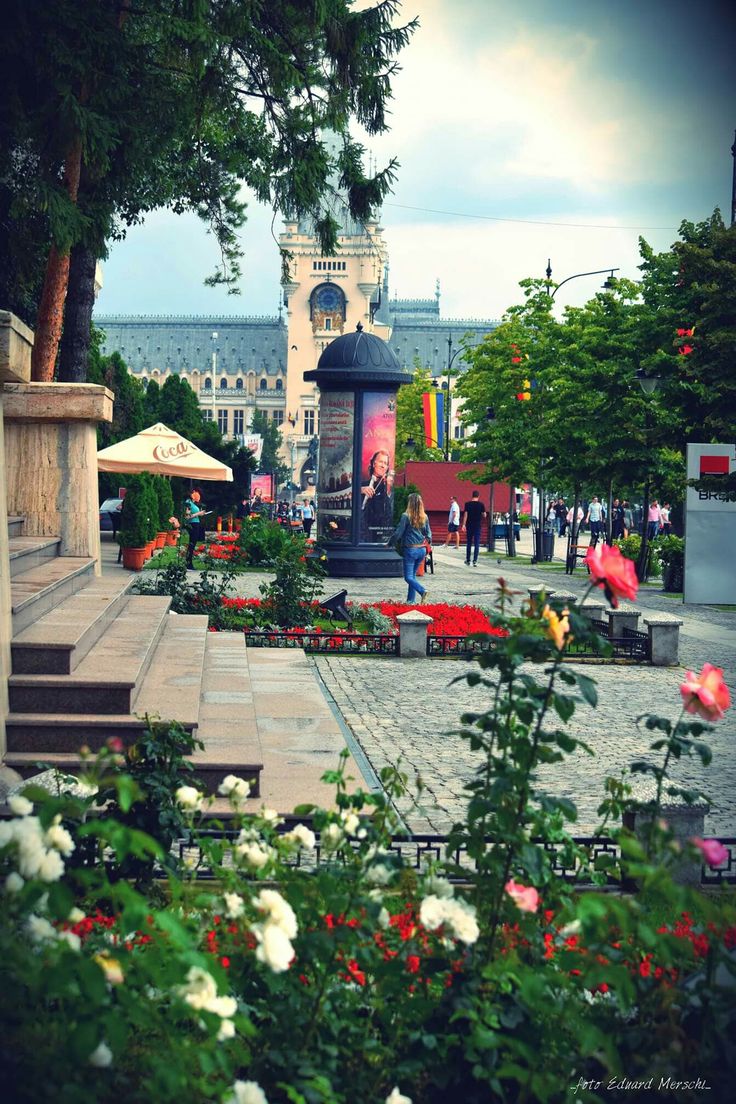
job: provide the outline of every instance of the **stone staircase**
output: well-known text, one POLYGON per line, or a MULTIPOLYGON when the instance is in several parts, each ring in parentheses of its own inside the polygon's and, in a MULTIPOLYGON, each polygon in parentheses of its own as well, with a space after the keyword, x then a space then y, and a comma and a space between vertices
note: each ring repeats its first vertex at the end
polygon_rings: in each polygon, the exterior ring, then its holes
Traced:
POLYGON ((60 538, 24 535, 22 518, 9 518, 12 625, 12 673, 8 682, 10 710, 6 723, 7 745, 4 763, 26 777, 53 766, 72 774, 80 768, 79 748, 99 749, 110 736, 118 736, 128 745, 145 729, 146 715, 179 722, 206 744, 191 757, 197 779, 212 793, 228 773, 252 779, 252 796, 259 796, 263 757, 257 727, 250 723, 248 662, 243 636, 208 633, 205 616, 177 616, 170 613, 170 598, 130 595, 131 576, 120 572, 96 577, 94 559, 59 556, 60 538))

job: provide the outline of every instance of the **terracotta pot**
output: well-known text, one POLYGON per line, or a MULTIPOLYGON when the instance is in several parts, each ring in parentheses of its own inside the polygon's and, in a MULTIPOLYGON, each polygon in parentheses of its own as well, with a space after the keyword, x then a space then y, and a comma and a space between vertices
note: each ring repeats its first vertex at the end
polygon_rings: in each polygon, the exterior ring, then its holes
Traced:
POLYGON ((165 546, 167 538, 167 531, 159 531, 155 539, 155 547, 157 550, 161 549, 165 546))
POLYGON ((176 546, 178 539, 179 530, 175 529, 171 529, 166 534, 166 542, 167 546, 176 546))
POLYGON ((147 559, 151 558, 155 544, 155 540, 149 540, 145 546, 146 558, 147 559))
POLYGON ((126 569, 130 570, 141 571, 146 558, 146 551, 145 547, 137 548, 128 548, 124 547, 122 550, 122 559, 123 565, 126 569))

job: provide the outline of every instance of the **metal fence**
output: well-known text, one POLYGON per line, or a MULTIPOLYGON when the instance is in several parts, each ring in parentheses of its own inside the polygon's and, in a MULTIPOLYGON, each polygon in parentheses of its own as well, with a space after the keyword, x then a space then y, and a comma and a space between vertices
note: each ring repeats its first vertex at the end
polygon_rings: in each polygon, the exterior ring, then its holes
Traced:
MULTIPOLYGON (((429 870, 432 864, 446 862, 456 869, 448 876, 450 881, 462 883, 477 869, 476 861, 469 856, 464 846, 449 848, 449 837, 445 835, 416 834, 393 838, 389 849, 401 856, 404 865, 420 874, 429 870)), ((552 870, 566 882, 584 886, 593 886, 592 874, 599 856, 605 855, 614 860, 620 859, 620 849, 615 841, 607 837, 591 836, 572 837, 572 843, 586 852, 584 857, 576 856, 571 864, 565 861, 565 844, 533 839, 532 843, 541 844, 550 859, 552 870)), ((700 883, 703 888, 724 885, 736 885, 736 837, 720 837, 720 841, 729 853, 725 863, 715 869, 702 865, 700 883)), ((213 875, 207 866, 201 848, 194 843, 180 839, 174 850, 182 863, 195 870, 197 878, 203 880, 212 879, 213 875)), ((335 861, 334 851, 323 848, 317 833, 315 847, 310 850, 301 850, 287 860, 287 865, 307 870, 314 870, 322 863, 335 861)), ((205 837, 236 839, 238 833, 227 829, 200 832, 205 837)), ((285 832, 297 822, 292 816, 281 827, 285 832)), ((608 874, 605 882, 609 886, 620 886, 619 882, 608 874)), ((360 846, 356 841, 350 841, 355 850, 360 846)), ((487 840, 488 845, 493 847, 493 841, 487 840)))
POLYGON ((329 653, 393 656, 398 654, 398 635, 387 634, 369 635, 353 633, 282 632, 245 632, 245 642, 247 647, 273 648, 292 648, 303 649, 309 653, 329 653))
POLYGON ((649 634, 628 628, 623 628, 619 637, 613 637, 609 635, 609 625, 608 621, 592 620, 591 627, 613 650, 610 656, 605 656, 590 642, 579 642, 573 639, 566 647, 566 654, 572 658, 594 657, 600 661, 622 659, 626 659, 641 663, 648 662, 650 658, 649 641, 649 634))

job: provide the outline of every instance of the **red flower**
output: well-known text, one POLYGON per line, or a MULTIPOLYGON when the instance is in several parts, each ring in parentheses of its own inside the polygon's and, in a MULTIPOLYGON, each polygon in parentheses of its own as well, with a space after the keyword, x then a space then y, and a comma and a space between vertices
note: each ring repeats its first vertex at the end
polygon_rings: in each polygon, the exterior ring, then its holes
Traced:
POLYGON ((613 608, 618 608, 618 597, 635 598, 638 588, 638 582, 633 561, 623 556, 618 548, 602 543, 588 549, 585 559, 585 563, 595 584, 605 591, 606 596, 613 608))
POLYGON ((406 961, 407 969, 409 973, 415 974, 419 972, 421 961, 418 955, 409 955, 406 961))

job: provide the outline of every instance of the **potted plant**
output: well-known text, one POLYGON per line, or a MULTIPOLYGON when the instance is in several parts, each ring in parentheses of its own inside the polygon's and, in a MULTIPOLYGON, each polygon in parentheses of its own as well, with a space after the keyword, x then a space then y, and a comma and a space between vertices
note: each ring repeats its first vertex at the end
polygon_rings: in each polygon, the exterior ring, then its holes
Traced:
POLYGON ((121 527, 117 537, 122 550, 123 566, 130 570, 141 570, 146 557, 146 548, 148 537, 147 505, 142 476, 130 476, 127 482, 127 489, 121 512, 121 527))
POLYGON ((528 514, 523 512, 519 514, 519 524, 521 528, 529 528, 531 523, 531 516, 528 514))
POLYGON ((156 548, 161 550, 167 542, 170 528, 170 519, 174 509, 173 497, 169 481, 165 476, 155 476, 153 481, 158 507, 158 527, 156 535, 156 548))
POLYGON ((151 558, 156 542, 156 538, 158 531, 158 499, 155 489, 154 478, 144 472, 141 476, 142 486, 142 493, 145 501, 146 535, 147 558, 151 558))

